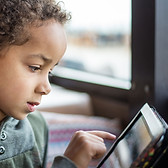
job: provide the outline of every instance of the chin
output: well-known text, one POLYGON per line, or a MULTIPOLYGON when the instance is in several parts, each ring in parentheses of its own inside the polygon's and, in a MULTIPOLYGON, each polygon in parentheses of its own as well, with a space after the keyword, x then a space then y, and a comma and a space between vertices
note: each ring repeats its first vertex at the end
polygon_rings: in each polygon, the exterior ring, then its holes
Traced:
POLYGON ((27 114, 23 114, 25 115, 21 114, 23 115, 11 116, 14 118, 18 120, 23 120, 29 115, 27 114))

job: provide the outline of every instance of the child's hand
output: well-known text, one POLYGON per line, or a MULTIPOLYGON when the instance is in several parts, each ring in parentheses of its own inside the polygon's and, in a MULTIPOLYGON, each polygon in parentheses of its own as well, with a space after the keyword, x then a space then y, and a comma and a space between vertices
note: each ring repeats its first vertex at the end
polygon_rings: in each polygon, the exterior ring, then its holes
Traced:
POLYGON ((106 150, 106 147, 103 139, 108 139, 113 140, 116 138, 115 135, 102 131, 77 131, 72 138, 70 143, 65 152, 64 155, 70 159, 75 163, 78 168, 87 168, 89 164, 89 162, 93 159, 97 159, 101 157, 105 154, 106 150))

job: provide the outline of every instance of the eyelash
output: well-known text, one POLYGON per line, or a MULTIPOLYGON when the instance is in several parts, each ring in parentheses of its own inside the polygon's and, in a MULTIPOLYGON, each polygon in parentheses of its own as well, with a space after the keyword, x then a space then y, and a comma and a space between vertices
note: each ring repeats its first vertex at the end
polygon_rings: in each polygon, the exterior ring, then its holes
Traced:
MULTIPOLYGON (((29 66, 29 67, 33 73, 34 72, 41 70, 41 67, 35 66, 29 66)), ((53 73, 50 71, 48 74, 48 76, 53 76, 53 73)))
POLYGON ((33 72, 41 70, 41 67, 35 66, 29 66, 29 67, 31 70, 33 72))

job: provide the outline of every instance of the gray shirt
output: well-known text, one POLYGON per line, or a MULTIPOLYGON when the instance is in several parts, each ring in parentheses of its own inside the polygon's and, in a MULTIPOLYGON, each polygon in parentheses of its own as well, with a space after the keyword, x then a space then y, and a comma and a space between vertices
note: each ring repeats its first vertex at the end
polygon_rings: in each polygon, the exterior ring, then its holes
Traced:
MULTIPOLYGON (((44 168, 46 167, 47 155, 48 133, 47 125, 46 124, 42 116, 41 116, 39 112, 35 112, 31 114, 25 119, 23 120, 17 120, 11 117, 8 117, 4 119, 0 126, 0 167, 3 168, 44 168)), ((53 168, 76 168, 75 164, 72 161, 67 158, 63 156, 57 156, 54 160, 52 167, 53 168)))

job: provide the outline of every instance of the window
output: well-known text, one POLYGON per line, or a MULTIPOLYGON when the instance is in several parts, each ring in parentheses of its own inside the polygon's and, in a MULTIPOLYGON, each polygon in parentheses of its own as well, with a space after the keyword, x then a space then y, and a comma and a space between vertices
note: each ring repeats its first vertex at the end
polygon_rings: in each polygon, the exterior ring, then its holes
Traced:
MULTIPOLYGON (((110 85, 91 82, 87 82, 84 78, 83 81, 81 81, 76 78, 70 78, 66 77, 71 73, 69 70, 67 75, 65 74, 61 74, 59 71, 55 70, 55 76, 51 77, 51 82, 69 89, 86 92, 93 96, 101 97, 96 105, 94 104, 95 111, 97 111, 101 108, 101 110, 99 114, 103 112, 111 113, 114 108, 114 103, 112 103, 113 100, 119 102, 119 106, 118 104, 117 107, 121 107, 121 102, 129 108, 132 116, 141 108, 143 104, 147 102, 152 105, 156 107, 156 108, 164 119, 168 121, 167 109, 168 87, 168 77, 167 73, 168 57, 167 55, 168 51, 168 25, 166 21, 168 14, 168 1, 164 0, 130 0, 129 6, 131 6, 130 12, 131 16, 131 28, 132 26, 131 35, 131 48, 130 46, 131 59, 130 63, 131 69, 131 79, 127 78, 126 82, 130 80, 131 86, 127 87, 122 87, 120 84, 120 87, 114 86, 110 85), (104 107, 103 105, 103 111, 99 104, 105 99, 109 99, 107 100, 109 107, 108 109, 106 102, 104 107)), ((120 6, 126 6, 124 2, 127 0, 120 1, 120 6)), ((123 115, 125 112, 125 107, 123 111, 122 109, 121 111, 123 115)), ((117 10, 122 13, 121 8, 117 10)), ((104 0, 102 5, 105 4, 107 5, 104 0)), ((95 1, 95 5, 100 2, 95 1)), ((119 111, 115 109, 114 113, 119 111)), ((81 51, 79 56, 83 54, 81 51)), ((83 74, 79 75, 83 78, 83 74)), ((99 78, 101 82, 103 78, 99 78)), ((110 79, 114 79, 111 76, 110 79)), ((93 77, 90 79, 94 79, 93 77)))
POLYGON ((64 0, 65 8, 69 10, 72 14, 72 19, 70 23, 66 27, 68 39, 68 47, 65 55, 59 65, 59 67, 54 70, 55 75, 61 76, 63 77, 90 83, 121 88, 130 89, 131 71, 131 14, 131 0, 106 0, 102 1, 92 0, 64 0))

